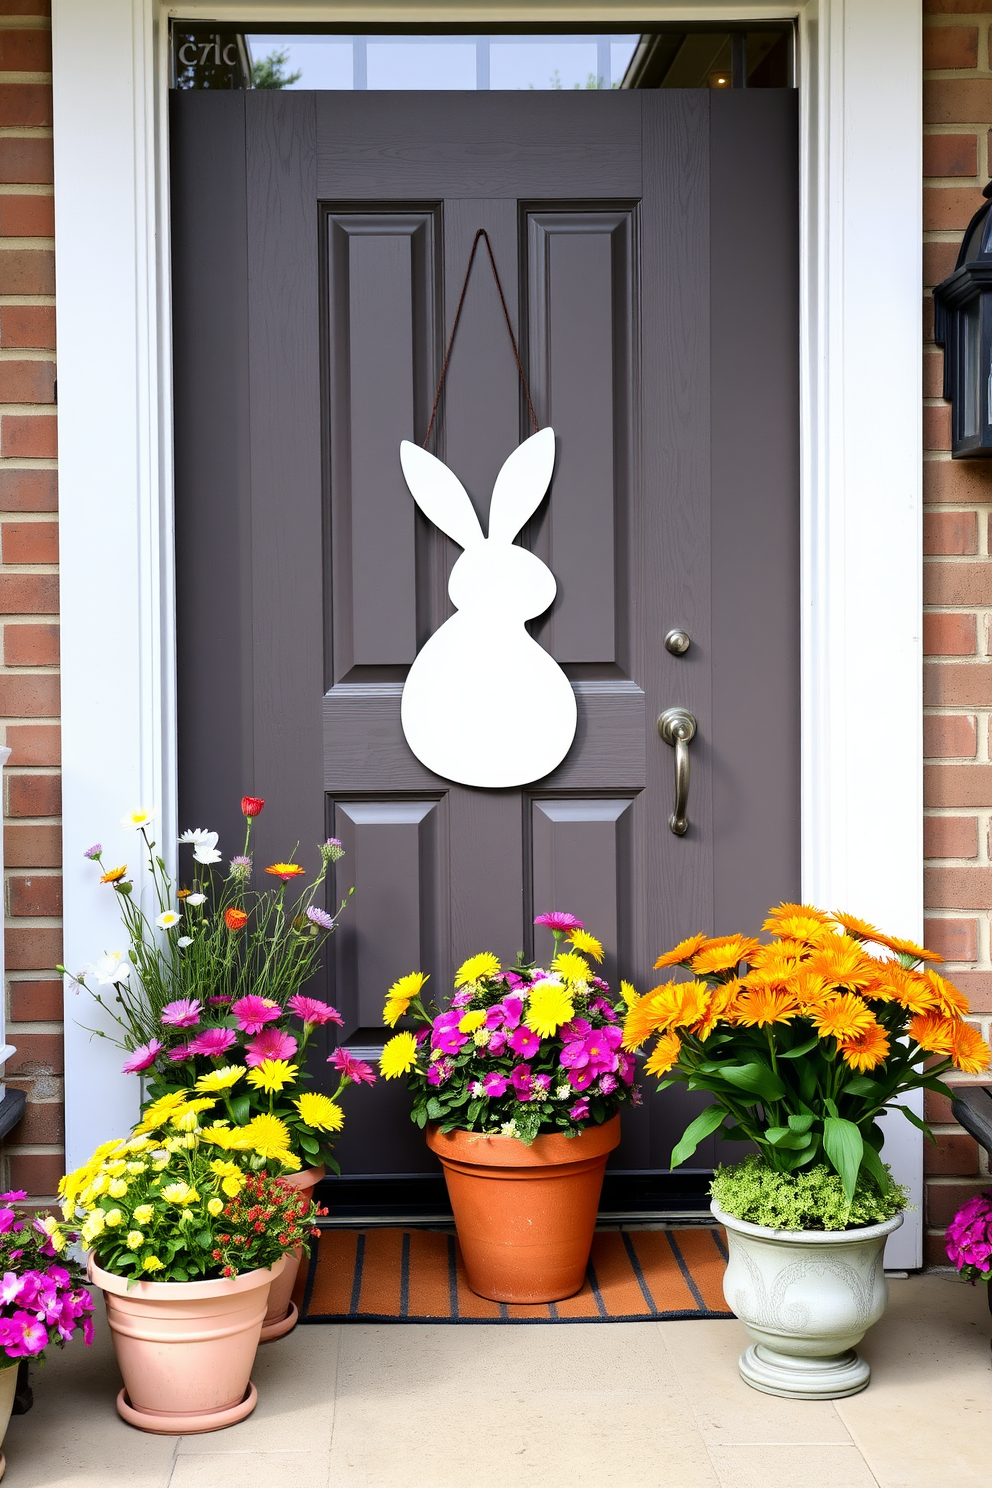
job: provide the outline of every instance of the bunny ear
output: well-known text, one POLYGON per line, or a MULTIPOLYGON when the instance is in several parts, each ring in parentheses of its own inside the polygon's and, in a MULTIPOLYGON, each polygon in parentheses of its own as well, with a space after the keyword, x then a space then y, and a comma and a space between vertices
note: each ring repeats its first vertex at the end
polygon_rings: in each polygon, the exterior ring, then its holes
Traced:
POLYGON ((468 494, 456 476, 437 458, 419 446, 405 440, 400 444, 400 460, 406 482, 418 506, 432 522, 465 549, 483 541, 482 529, 468 494))
POLYGON ((551 479, 555 460, 555 438, 553 428, 547 427, 529 438, 510 455, 501 468, 494 485, 489 518, 489 538, 511 543, 543 500, 551 479))

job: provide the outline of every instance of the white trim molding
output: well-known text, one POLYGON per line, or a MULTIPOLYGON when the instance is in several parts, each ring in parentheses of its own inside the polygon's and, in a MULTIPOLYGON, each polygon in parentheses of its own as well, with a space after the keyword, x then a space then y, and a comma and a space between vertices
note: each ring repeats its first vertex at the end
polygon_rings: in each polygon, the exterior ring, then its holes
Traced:
MULTIPOLYGON (((128 808, 153 801, 161 808, 163 841, 171 841, 175 816, 175 700, 172 562, 166 91, 168 18, 360 24, 547 22, 551 26, 678 19, 798 18, 802 114, 802 377, 803 885, 806 898, 873 918, 909 937, 922 935, 921 0, 813 0, 789 6, 760 0, 637 4, 512 0, 499 4, 300 0, 195 0, 171 7, 152 0, 53 0, 62 578, 66 965, 76 967, 119 941, 113 903, 98 899, 81 852, 128 808)), ((75 1163, 126 1121, 135 1100, 134 1083, 118 1075, 118 1052, 80 1029, 93 1015, 68 996, 66 1028, 68 1162, 75 1163)), ((901 1174, 921 1191, 919 1136, 906 1123, 906 1137, 890 1147, 901 1174)), ((920 1265, 921 1228, 905 1224, 895 1265, 920 1265)))

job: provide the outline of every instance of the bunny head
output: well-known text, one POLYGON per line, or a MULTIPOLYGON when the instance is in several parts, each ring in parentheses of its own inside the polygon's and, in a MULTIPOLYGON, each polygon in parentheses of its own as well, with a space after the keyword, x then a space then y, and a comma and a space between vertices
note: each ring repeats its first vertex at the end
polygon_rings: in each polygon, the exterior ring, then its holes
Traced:
POLYGON ((518 622, 538 616, 552 603, 558 588, 553 574, 537 556, 514 544, 514 539, 536 510, 548 489, 555 461, 555 437, 552 428, 545 428, 525 441, 506 460, 497 476, 491 500, 488 537, 484 537, 468 493, 447 466, 416 444, 403 440, 400 449, 401 466, 409 489, 425 515, 464 549, 452 569, 448 585, 450 598, 459 611, 493 611, 518 622))

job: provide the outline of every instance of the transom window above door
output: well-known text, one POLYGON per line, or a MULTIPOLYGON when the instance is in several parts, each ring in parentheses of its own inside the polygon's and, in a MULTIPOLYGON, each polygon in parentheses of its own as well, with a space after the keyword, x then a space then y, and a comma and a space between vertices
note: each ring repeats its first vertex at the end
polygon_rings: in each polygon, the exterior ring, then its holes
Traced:
POLYGON ((172 30, 173 86, 181 90, 264 88, 343 91, 536 91, 638 88, 777 88, 793 86, 794 29, 791 22, 759 23, 731 29, 719 24, 665 24, 648 33, 494 34, 370 34, 259 32, 228 26, 194 26, 176 21, 172 30))

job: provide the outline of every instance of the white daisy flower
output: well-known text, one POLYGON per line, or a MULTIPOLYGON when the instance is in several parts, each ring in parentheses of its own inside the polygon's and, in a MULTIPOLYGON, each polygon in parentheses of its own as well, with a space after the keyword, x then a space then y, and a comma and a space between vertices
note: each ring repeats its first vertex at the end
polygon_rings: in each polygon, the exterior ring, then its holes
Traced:
POLYGON ((157 917, 155 922, 158 927, 164 929, 170 929, 180 922, 181 918, 180 914, 174 911, 165 911, 157 917))
POLYGON ((144 810, 139 809, 120 819, 122 826, 137 829, 141 829, 149 825, 157 815, 157 807, 153 806, 144 810))

